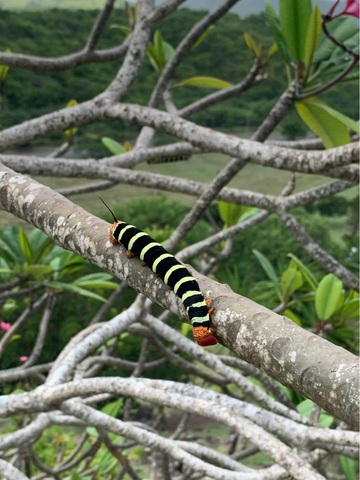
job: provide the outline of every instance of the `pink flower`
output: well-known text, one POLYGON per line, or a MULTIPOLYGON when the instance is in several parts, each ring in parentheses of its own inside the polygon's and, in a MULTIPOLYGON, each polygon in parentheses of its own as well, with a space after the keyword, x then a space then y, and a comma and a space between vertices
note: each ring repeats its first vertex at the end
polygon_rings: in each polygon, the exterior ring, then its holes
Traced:
POLYGON ((2 321, 1 323, 0 321, 0 330, 3 332, 5 332, 11 328, 11 324, 7 322, 2 321))
POLYGON ((346 6, 342 13, 340 14, 345 15, 350 15, 356 17, 356 18, 360 18, 360 4, 359 0, 347 0, 346 6))
POLYGON ((360 18, 360 4, 359 0, 348 0, 346 1, 346 5, 342 12, 339 13, 334 15, 333 14, 340 1, 341 0, 336 0, 325 17, 329 20, 337 17, 343 15, 348 15, 353 16, 357 18, 360 18))
POLYGON ((24 363, 28 360, 28 356, 24 355, 22 356, 20 356, 19 359, 22 363, 24 363))

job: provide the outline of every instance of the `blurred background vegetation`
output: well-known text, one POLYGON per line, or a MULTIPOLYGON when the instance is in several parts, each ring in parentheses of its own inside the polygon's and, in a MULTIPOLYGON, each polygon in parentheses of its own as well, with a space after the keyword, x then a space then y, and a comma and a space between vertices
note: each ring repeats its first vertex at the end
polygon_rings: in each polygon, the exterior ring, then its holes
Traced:
MULTIPOLYGON (((71 71, 47 73, 11 68, 2 86, 1 98, 0 127, 4 128, 63 107, 73 98, 80 102, 92 98, 106 87, 118 70, 119 61, 103 63, 94 63, 78 67, 71 71)), ((98 12, 91 10, 71 10, 53 9, 34 11, 19 11, 1 10, 0 23, 0 49, 4 51, 9 48, 12 52, 52 57, 62 56, 74 52, 83 46, 98 12)), ((235 14, 227 14, 217 25, 213 32, 200 46, 193 50, 177 70, 174 82, 196 75, 216 76, 233 83, 241 81, 248 72, 253 61, 251 52, 244 43, 243 32, 251 32, 252 38, 262 44, 265 51, 272 43, 272 37, 264 15, 252 15, 243 20, 235 14)), ((275 56, 266 70, 267 78, 243 95, 214 106, 194 115, 190 119, 204 125, 248 137, 264 118, 276 99, 286 87, 286 76, 279 56, 275 56)), ((108 136, 122 142, 133 138, 138 130, 137 126, 126 125, 121 122, 103 122, 100 124, 85 126, 79 130, 75 149, 91 151, 91 155, 101 155, 105 149, 97 140, 102 136, 108 136)), ((159 25, 163 38, 175 48, 185 32, 202 17, 203 12, 181 9, 159 25)), ((352 118, 357 118, 359 93, 356 82, 350 82, 332 89, 322 97, 329 105, 352 118)), ((146 105, 156 80, 156 74, 147 58, 136 80, 123 100, 146 105)), ((127 19, 123 9, 116 10, 97 48, 107 48, 120 44, 125 37, 116 26, 127 25, 127 19)), ((306 128, 294 110, 286 119, 277 135, 294 138, 306 135, 306 128)), ((212 91, 208 89, 186 87, 173 89, 173 94, 178 107, 185 105, 212 91)), ((50 137, 46 142, 55 143, 62 140, 61 134, 50 137)))

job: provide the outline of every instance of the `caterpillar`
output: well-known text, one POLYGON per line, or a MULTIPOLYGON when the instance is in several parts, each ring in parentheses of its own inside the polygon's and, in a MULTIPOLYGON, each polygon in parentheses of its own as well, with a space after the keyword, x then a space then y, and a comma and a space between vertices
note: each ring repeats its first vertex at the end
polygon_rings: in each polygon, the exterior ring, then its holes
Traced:
POLYGON ((145 232, 128 223, 118 220, 104 201, 100 199, 108 209, 114 218, 114 223, 111 225, 109 239, 112 244, 121 243, 126 249, 129 257, 136 256, 142 261, 172 289, 176 295, 180 298, 186 309, 192 325, 194 338, 200 346, 208 346, 217 344, 217 340, 214 334, 216 330, 212 327, 210 315, 213 309, 208 309, 208 303, 200 290, 198 283, 185 266, 181 263, 160 244, 145 232))
POLYGON ((191 154, 179 154, 175 155, 169 155, 164 157, 160 157, 154 158, 147 160, 148 165, 149 164, 157 164, 175 162, 188 160, 191 156, 191 154))

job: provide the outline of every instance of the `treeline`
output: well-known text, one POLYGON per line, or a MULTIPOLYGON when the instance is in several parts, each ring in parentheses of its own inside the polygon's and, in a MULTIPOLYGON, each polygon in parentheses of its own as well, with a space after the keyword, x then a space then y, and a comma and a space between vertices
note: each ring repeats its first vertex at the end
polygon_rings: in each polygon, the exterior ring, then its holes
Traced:
MULTIPOLYGON (((2 86, 0 119, 1 129, 65 106, 70 99, 74 98, 80 103, 101 92, 116 74, 121 61, 104 63, 93 63, 64 72, 47 73, 11 68, 2 86)), ((81 10, 71 11, 52 10, 17 12, 1 10, 0 23, 0 50, 10 48, 12 52, 51 57, 62 56, 76 51, 83 46, 96 16, 97 11, 81 10)), ((247 32, 267 49, 273 43, 264 15, 251 16, 243 19, 234 14, 229 14, 219 22, 211 35, 189 55, 177 71, 175 81, 197 75, 216 76, 231 82, 241 81, 252 66, 253 58, 243 39, 243 33, 247 32)), ((286 77, 280 57, 275 57, 267 69, 267 78, 241 97, 235 98, 193 116, 192 120, 211 127, 222 129, 254 129, 262 120, 286 85, 286 77)), ((175 48, 187 30, 204 15, 200 12, 183 8, 161 24, 161 32, 164 39, 175 48)), ((335 108, 353 118, 357 118, 358 94, 357 84, 349 83, 331 90, 325 99, 335 108)), ((136 80, 123 100, 136 103, 146 104, 156 81, 156 74, 150 62, 146 60, 136 80)), ((131 137, 136 127, 124 126, 119 122, 83 127, 79 133, 81 143, 92 144, 102 135, 112 136, 119 139, 131 137)), ((117 45, 123 41, 124 35, 117 26, 127 25, 127 19, 123 9, 116 9, 98 48, 105 48, 117 45)), ((211 91, 192 87, 174 88, 173 93, 179 108, 211 91)), ((306 131, 294 112, 285 122, 283 133, 303 135, 306 131)))

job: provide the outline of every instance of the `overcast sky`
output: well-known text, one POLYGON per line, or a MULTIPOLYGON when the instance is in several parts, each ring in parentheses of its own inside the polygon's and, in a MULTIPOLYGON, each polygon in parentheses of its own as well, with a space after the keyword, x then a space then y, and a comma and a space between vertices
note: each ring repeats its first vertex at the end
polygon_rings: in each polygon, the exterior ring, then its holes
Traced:
MULTIPOLYGON (((236 6, 231 9, 232 12, 237 13, 242 17, 245 17, 251 14, 258 14, 264 10, 265 0, 241 0, 236 6)), ((222 2, 219 0, 188 0, 181 6, 184 7, 201 10, 212 10, 222 2)), ((319 0, 317 1, 313 0, 313 3, 318 3, 323 13, 326 13, 329 9, 334 0, 319 0)), ((279 2, 278 0, 270 0, 270 3, 277 9, 279 2)), ((346 3, 345 0, 341 0, 340 5, 346 3)), ((341 8, 337 8, 341 11, 341 8)))

